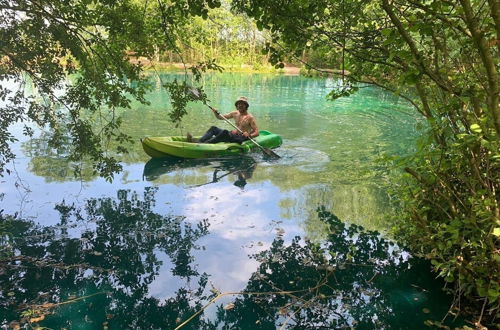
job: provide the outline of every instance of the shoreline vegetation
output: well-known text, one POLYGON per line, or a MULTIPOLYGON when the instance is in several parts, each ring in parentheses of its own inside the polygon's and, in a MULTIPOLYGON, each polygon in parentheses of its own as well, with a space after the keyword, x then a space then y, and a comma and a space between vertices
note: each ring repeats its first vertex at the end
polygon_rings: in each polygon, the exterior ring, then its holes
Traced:
MULTIPOLYGON (((269 64, 249 64, 220 63, 219 65, 224 68, 225 72, 258 73, 272 73, 288 75, 298 75, 311 77, 320 76, 337 76, 341 77, 342 73, 342 70, 327 68, 319 68, 315 70, 309 69, 303 66, 299 66, 292 64, 285 64, 283 68, 276 69, 275 67, 269 64)), ((152 70, 169 71, 182 71, 187 70, 194 65, 193 63, 171 62, 165 62, 152 60, 145 57, 129 56, 129 61, 133 64, 141 64, 146 71, 152 70)), ((349 73, 346 69, 343 74, 348 75, 349 73)))

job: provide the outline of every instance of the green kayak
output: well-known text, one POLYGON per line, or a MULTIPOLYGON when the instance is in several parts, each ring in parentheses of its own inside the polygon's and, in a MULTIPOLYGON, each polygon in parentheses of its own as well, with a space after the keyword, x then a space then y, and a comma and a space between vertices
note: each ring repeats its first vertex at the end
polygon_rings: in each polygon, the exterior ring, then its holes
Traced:
MULTIPOLYGON (((171 136, 167 137, 147 137, 141 140, 144 151, 153 158, 160 158, 168 156, 173 156, 183 158, 209 158, 240 154, 249 152, 253 149, 259 149, 256 145, 249 140, 241 144, 235 143, 226 143, 222 142, 214 144, 210 144, 191 142, 187 142, 187 138, 182 136, 171 136)), ((282 141, 282 137, 265 130, 261 130, 259 136, 253 139, 264 148, 275 148, 281 145, 282 141)), ((200 137, 195 137, 195 140, 200 137)))

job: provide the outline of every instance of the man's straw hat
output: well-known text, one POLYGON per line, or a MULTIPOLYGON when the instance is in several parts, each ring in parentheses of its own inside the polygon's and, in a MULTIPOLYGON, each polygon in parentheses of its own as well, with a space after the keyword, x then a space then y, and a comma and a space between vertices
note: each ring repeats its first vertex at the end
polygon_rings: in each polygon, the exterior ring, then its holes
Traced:
POLYGON ((249 106, 249 105, 247 97, 241 96, 240 96, 235 103, 235 106, 237 106, 238 102, 244 102, 248 108, 249 106))

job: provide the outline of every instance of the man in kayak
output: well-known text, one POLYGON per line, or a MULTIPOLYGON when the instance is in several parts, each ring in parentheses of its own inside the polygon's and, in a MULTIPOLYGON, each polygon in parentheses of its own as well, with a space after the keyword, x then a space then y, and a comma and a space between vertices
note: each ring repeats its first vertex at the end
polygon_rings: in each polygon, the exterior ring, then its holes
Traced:
MULTIPOLYGON (((257 137, 260 134, 254 117, 248 111, 249 104, 247 97, 241 97, 235 102, 236 110, 223 115, 219 115, 216 109, 212 108, 212 110, 217 119, 223 120, 224 119, 234 119, 236 127, 238 127, 241 131, 241 132, 235 129, 231 131, 214 126, 210 127, 204 135, 199 139, 198 143, 207 143, 230 142, 241 143, 246 140, 257 137)), ((192 138, 188 132, 188 141, 192 140, 192 138)))

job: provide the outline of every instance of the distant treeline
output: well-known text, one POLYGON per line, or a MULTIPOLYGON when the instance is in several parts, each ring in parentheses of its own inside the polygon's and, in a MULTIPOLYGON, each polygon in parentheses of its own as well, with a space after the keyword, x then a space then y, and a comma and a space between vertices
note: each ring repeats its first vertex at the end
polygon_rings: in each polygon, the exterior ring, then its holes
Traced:
MULTIPOLYGON (((179 33, 180 37, 175 43, 177 49, 170 49, 156 52, 154 59, 159 62, 176 63, 180 62, 189 63, 203 62, 209 59, 215 59, 221 65, 249 65, 258 70, 264 66, 269 66, 269 60, 272 55, 268 48, 272 40, 269 32, 258 28, 254 21, 244 14, 232 12, 229 3, 222 3, 221 7, 208 10, 208 19, 197 17, 192 18, 179 33)), ((341 69, 341 50, 329 47, 318 47, 304 50, 301 56, 289 56, 285 58, 285 62, 290 65, 301 67, 306 63, 311 67, 341 69)))

